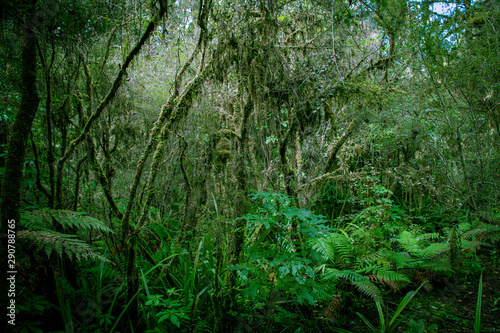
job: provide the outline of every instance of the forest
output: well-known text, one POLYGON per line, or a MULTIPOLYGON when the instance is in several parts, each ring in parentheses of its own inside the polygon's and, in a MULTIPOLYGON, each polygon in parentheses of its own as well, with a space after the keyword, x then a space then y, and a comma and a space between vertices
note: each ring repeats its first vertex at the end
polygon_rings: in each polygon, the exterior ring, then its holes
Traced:
POLYGON ((4 0, 0 4, 0 180, 2 332, 123 332, 384 332, 496 332, 500 327, 500 6, 499 0, 4 0))

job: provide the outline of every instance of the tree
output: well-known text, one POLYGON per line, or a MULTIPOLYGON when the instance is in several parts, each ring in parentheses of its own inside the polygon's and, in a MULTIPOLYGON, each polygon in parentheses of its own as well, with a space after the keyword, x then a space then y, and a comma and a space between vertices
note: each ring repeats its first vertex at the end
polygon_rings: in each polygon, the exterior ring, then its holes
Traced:
MULTIPOLYGON (((31 125, 37 111, 39 99, 36 87, 37 72, 36 43, 36 35, 34 31, 33 13, 36 5, 36 1, 24 1, 21 5, 23 32, 22 57, 21 103, 18 111, 16 115, 9 140, 7 157, 5 161, 5 168, 1 191, 0 213, 1 225, 2 278, 5 282, 7 271, 7 251, 8 245, 7 241, 12 238, 7 237, 8 234, 15 234, 16 230, 14 226, 20 219, 20 206, 22 181, 25 156, 31 125)), ((6 301, 8 288, 7 284, 2 284, 2 304, 10 304, 6 301)), ((10 243, 9 248, 15 249, 15 245, 10 243)), ((1 324, 6 328, 6 322, 4 319, 1 324)), ((11 266, 9 271, 15 270, 11 266)))

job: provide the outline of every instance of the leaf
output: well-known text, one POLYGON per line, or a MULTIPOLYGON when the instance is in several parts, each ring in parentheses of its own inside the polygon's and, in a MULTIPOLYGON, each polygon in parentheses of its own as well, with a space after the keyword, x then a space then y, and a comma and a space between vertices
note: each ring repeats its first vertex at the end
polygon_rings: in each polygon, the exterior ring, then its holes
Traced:
POLYGON ((177 327, 180 328, 180 322, 176 315, 172 314, 171 313, 170 319, 173 324, 177 327))
POLYGON ((77 260, 98 259, 103 259, 101 255, 90 245, 80 239, 75 235, 70 235, 52 231, 26 230, 18 231, 18 239, 23 242, 24 242, 29 246, 35 246, 44 251, 49 258, 54 250, 62 259, 63 254, 67 256, 71 261, 74 256, 77 260))
POLYGON ((159 315, 163 314, 165 315, 163 315, 159 318, 158 323, 160 323, 170 318, 171 314, 170 312, 164 313, 166 312, 160 312, 159 315))
POLYGON ((482 304, 482 273, 481 273, 479 281, 478 293, 476 307, 475 319, 474 328, 474 333, 480 333, 482 324, 481 321, 481 316, 482 312, 481 308, 482 304))

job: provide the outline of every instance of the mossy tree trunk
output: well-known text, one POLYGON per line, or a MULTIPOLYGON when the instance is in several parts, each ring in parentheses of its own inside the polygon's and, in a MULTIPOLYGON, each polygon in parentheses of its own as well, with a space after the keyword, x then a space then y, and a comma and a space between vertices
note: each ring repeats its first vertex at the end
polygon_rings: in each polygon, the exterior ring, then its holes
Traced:
MULTIPOLYGON (((36 1, 29 1, 27 4, 26 16, 24 20, 22 51, 22 60, 21 103, 15 119, 9 141, 7 157, 5 163, 5 169, 1 192, 0 214, 1 220, 1 231, 2 235, 1 240, 1 255, 2 287, 0 299, 2 300, 2 304, 7 304, 7 295, 8 285, 5 283, 7 271, 7 235, 7 225, 8 221, 12 221, 19 222, 20 214, 21 187, 22 183, 26 149, 32 124, 38 108, 39 98, 36 89, 37 70, 36 41, 37 37, 33 30, 33 25, 31 20, 30 13, 34 13, 33 7, 36 5, 36 1)), ((7 320, 3 318, 0 325, 0 331, 8 332, 7 325, 7 320)))

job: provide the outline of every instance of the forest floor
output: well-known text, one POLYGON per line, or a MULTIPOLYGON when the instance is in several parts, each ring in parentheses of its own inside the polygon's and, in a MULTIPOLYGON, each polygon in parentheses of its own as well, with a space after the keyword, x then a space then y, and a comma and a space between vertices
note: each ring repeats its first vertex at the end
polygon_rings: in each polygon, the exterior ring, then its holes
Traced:
POLYGON ((426 328, 433 324, 437 325, 437 329, 427 332, 474 332, 474 327, 480 274, 479 269, 483 270, 482 295, 482 332, 500 332, 500 258, 483 253, 478 262, 480 266, 476 266, 477 272, 464 277, 456 277, 456 283, 448 282, 439 288, 437 286, 431 293, 421 292, 420 296, 413 301, 409 305, 416 313, 415 318, 421 318, 426 320, 426 328))
MULTIPOLYGON (((500 258, 498 254, 482 253, 475 256, 474 261, 465 262, 472 267, 460 270, 471 272, 466 276, 455 276, 455 282, 447 279, 432 281, 432 288, 422 289, 408 305, 404 311, 408 316, 403 319, 403 323, 413 320, 417 323, 422 321, 425 328, 415 329, 410 332, 432 333, 448 332, 453 333, 473 333, 474 329, 479 282, 481 269, 483 271, 482 294, 482 332, 500 332, 500 258)), ((367 332, 369 328, 352 312, 356 311, 361 313, 377 328, 379 316, 371 300, 363 300, 350 314, 350 325, 346 323, 352 332, 367 332)), ((389 307, 391 316, 405 294, 412 289, 389 294, 385 302, 389 307)), ((408 332, 408 325, 401 325, 399 332, 408 332)))

